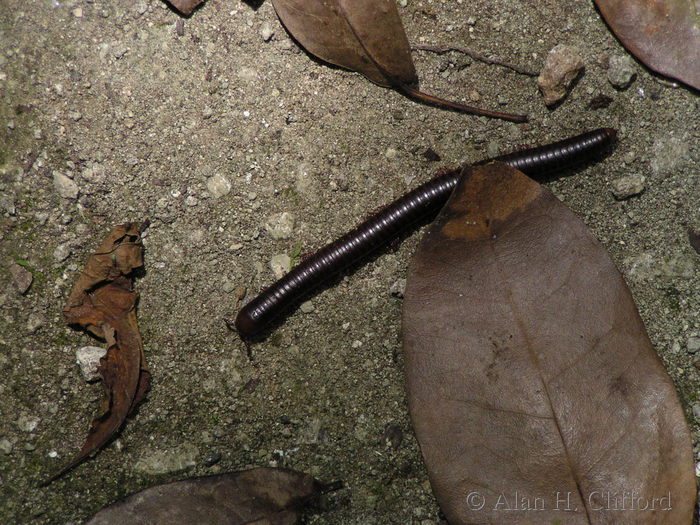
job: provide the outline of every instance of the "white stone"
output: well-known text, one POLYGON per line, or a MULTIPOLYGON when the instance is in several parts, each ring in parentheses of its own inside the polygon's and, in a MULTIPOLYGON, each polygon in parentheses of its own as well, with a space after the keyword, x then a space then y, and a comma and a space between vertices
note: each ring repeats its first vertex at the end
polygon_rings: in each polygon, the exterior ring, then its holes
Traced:
POLYGON ((270 261, 270 266, 276 278, 278 279, 284 276, 291 268, 291 258, 286 254, 279 254, 272 257, 270 261))
POLYGON ((265 229, 269 232, 272 238, 276 240, 287 239, 292 235, 294 226, 294 216, 288 212, 283 212, 270 216, 264 225, 265 229))
POLYGON ((23 432, 30 433, 34 431, 37 427, 40 421, 38 417, 22 415, 17 419, 15 423, 18 428, 23 432))
POLYGON ((154 450, 143 456, 134 464, 134 469, 139 472, 151 475, 155 475, 181 471, 193 467, 196 463, 196 459, 199 455, 199 449, 193 444, 189 443, 185 443, 175 447, 167 447, 166 450, 154 450))
POLYGON ((91 346, 85 346, 76 350, 76 362, 79 366, 85 381, 90 382, 101 379, 97 369, 101 358, 106 355, 107 350, 101 347, 91 346))
POLYGON ((265 23, 262 27, 260 32, 262 39, 266 42, 267 42, 271 39, 274 34, 274 30, 270 24, 269 23, 265 23))
POLYGON ((208 179, 207 184, 207 188, 213 198, 217 199, 226 195, 231 191, 232 187, 231 183, 225 175, 217 174, 208 179))
POLYGON ((61 197, 69 199, 77 199, 79 191, 77 184, 64 174, 58 171, 53 171, 53 183, 56 190, 61 197))
POLYGON ((56 247, 53 253, 53 257, 56 262, 61 262, 67 259, 71 252, 70 248, 67 244, 63 244, 56 247))

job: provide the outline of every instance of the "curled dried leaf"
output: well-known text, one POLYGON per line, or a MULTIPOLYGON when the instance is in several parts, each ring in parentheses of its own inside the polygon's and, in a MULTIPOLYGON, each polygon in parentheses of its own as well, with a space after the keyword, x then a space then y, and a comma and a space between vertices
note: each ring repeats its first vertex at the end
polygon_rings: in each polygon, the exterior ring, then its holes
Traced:
POLYGON ((89 257, 86 266, 73 288, 63 312, 66 322, 87 330, 107 342, 107 354, 101 359, 98 371, 103 380, 105 394, 101 415, 93 421, 86 440, 78 454, 64 467, 52 476, 46 483, 52 481, 77 465, 108 442, 123 424, 126 418, 144 398, 150 386, 151 377, 146 367, 143 347, 136 319, 136 304, 139 296, 133 289, 133 271, 143 265, 141 234, 143 226, 136 223, 127 223, 114 228, 96 251, 89 257))

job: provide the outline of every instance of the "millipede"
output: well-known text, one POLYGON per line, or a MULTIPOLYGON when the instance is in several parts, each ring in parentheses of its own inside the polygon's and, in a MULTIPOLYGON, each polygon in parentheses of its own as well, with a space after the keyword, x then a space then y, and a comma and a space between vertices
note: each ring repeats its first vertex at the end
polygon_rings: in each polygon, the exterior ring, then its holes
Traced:
MULTIPOLYGON (((402 196, 368 218, 352 230, 309 256, 244 306, 237 315, 234 326, 241 337, 247 339, 259 334, 283 312, 329 280, 357 262, 404 233, 417 223, 435 217, 446 202, 460 178, 463 166, 435 177, 402 196)), ((617 140, 617 132, 610 128, 598 128, 551 144, 518 151, 481 161, 476 165, 494 161, 501 161, 536 179, 548 174, 602 157, 617 140)))

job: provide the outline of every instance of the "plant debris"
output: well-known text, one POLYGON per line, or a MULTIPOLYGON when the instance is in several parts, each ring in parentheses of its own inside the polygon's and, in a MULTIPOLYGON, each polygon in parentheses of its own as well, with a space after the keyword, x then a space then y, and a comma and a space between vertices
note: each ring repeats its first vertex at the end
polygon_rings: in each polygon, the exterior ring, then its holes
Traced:
POLYGON ((107 355, 100 360, 98 371, 103 381, 105 393, 101 415, 94 420, 81 450, 69 463, 48 479, 45 483, 49 483, 77 465, 108 442, 123 424, 126 418, 144 398, 150 386, 151 376, 146 367, 143 347, 136 319, 136 304, 139 296, 133 289, 133 271, 143 266, 143 249, 140 234, 149 224, 127 223, 115 227, 105 239, 96 252, 89 257, 84 270, 73 287, 63 314, 67 324, 80 327, 107 343, 107 355))
POLYGON ((188 525, 196 523, 204 523, 208 525, 244 525, 249 524, 292 525, 299 522, 304 505, 312 501, 323 493, 339 488, 339 484, 323 485, 308 475, 287 469, 262 467, 244 471, 188 479, 147 488, 101 510, 89 521, 87 525, 188 525))
POLYGON ((580 219, 543 187, 505 164, 495 163, 467 170, 445 208, 422 239, 407 276, 402 327, 409 409, 436 497, 450 524, 504 523, 504 510, 509 510, 507 523, 554 523, 563 520, 561 495, 568 499, 566 523, 691 523, 696 495, 693 452, 689 429, 672 381, 651 344, 627 286, 611 259, 580 219), (636 507, 625 507, 625 518, 618 521, 620 507, 610 508, 610 494, 623 494, 632 486, 642 502, 636 507), (524 499, 537 504, 537 518, 521 503, 524 499))

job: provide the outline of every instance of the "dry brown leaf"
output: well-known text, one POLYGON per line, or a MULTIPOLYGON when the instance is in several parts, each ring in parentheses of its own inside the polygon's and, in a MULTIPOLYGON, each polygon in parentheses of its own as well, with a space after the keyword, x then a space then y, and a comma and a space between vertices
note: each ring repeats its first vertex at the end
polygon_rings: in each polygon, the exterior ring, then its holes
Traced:
POLYGON ((690 524, 695 500, 695 477, 689 431, 672 382, 650 342, 626 284, 601 245, 575 215, 544 188, 512 168, 496 162, 467 172, 439 217, 426 234, 412 262, 405 291, 403 333, 409 408, 434 492, 451 525, 563 523, 572 524, 690 524))
POLYGON ((93 421, 86 440, 77 456, 49 479, 47 483, 57 478, 81 462, 108 442, 123 424, 126 418, 144 398, 150 386, 150 374, 146 368, 143 347, 136 319, 136 303, 139 295, 132 288, 132 274, 134 270, 143 266, 141 232, 144 227, 136 223, 127 223, 114 228, 95 253, 90 256, 83 272, 73 287, 63 314, 67 323, 87 330, 107 343, 107 354, 101 359, 98 371, 102 377, 105 393, 101 415, 93 421))
POLYGON ((360 73, 381 86, 395 88, 410 97, 426 103, 459 111, 520 122, 526 121, 527 117, 473 107, 432 96, 417 90, 418 80, 412 59, 410 46, 399 15, 395 0, 273 0, 273 4, 280 19, 291 35, 309 52, 325 61, 360 73))
POLYGON ((194 524, 223 525, 265 524, 270 525, 292 525, 299 522, 302 507, 324 491, 324 487, 311 476, 285 469, 257 468, 245 471, 190 479, 154 486, 134 494, 101 510, 87 524, 92 525, 190 525, 194 524))
POLYGON ((700 89, 700 4, 695 0, 594 0, 614 33, 635 56, 653 70, 679 80, 696 89, 700 89))
POLYGON ((187 15, 191 14, 197 6, 204 2, 206 0, 167 0, 175 9, 184 14, 187 15))
POLYGON ((309 52, 330 63, 361 73, 374 82, 385 87, 392 87, 398 83, 417 86, 418 80, 412 60, 410 47, 394 0, 273 0, 273 4, 279 17, 287 29, 309 52))

